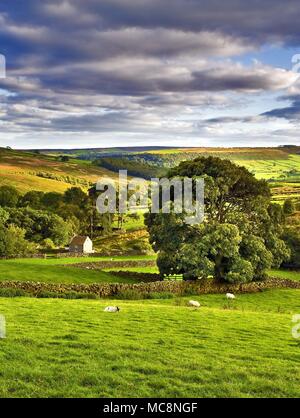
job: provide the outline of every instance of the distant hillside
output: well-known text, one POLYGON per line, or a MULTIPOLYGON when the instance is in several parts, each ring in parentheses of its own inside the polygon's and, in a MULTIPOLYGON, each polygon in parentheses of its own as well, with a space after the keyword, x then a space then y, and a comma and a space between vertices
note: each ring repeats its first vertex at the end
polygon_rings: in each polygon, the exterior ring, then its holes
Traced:
POLYGON ((71 158, 67 161, 63 161, 58 157, 43 155, 39 153, 20 151, 16 151, 8 149, 0 148, 0 185, 11 185, 16 187, 22 194, 30 190, 53 191, 63 192, 74 185, 86 189, 97 181, 102 176, 117 177, 116 173, 113 173, 103 168, 97 167, 91 164, 91 162, 71 158))
POLYGON ((86 189, 104 175, 116 178, 119 169, 127 169, 129 175, 147 178, 163 175, 170 168, 185 160, 193 159, 200 156, 215 156, 228 159, 247 168, 258 178, 263 178, 269 181, 276 200, 281 201, 291 196, 294 200, 300 200, 300 146, 289 145, 276 148, 179 148, 157 147, 94 148, 88 149, 64 150, 17 151, 0 148, 0 184, 10 184, 25 192, 29 190, 56 191, 62 192, 74 184, 86 189))

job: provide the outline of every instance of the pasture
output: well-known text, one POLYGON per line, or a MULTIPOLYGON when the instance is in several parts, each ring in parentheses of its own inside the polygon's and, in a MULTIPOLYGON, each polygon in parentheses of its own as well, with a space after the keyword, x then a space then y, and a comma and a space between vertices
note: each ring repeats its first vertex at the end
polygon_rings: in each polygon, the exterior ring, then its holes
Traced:
POLYGON ((0 341, 0 397, 300 397, 300 341, 291 337, 292 314, 299 313, 300 290, 273 290, 258 294, 242 295, 229 304, 222 295, 210 295, 195 297, 203 306, 198 310, 186 307, 187 298, 144 301, 111 301, 122 308, 118 315, 102 312, 110 301, 68 300, 21 298, 8 299, 0 297, 0 313, 5 315, 7 323, 7 338, 0 341))
MULTIPOLYGON (((111 257, 75 257, 38 259, 22 259, 0 260, 0 281, 27 281, 68 284, 73 283, 77 284, 86 283, 99 283, 103 282, 110 283, 135 283, 136 279, 130 278, 130 272, 151 273, 158 273, 158 269, 156 265, 150 266, 126 266, 126 261, 142 261, 155 260, 156 255, 143 256, 117 256, 113 257, 113 262, 111 257), (109 261, 112 266, 101 270, 94 270, 86 268, 89 263, 98 262, 109 261), (118 277, 113 275, 113 271, 128 271, 128 277, 118 277), (87 266, 83 268, 68 266, 68 264, 76 264, 83 263, 87 266)), ((281 269, 275 269, 268 272, 269 276, 300 281, 300 272, 281 269)))
MULTIPOLYGON (((0 281, 29 281, 55 283, 97 283, 102 282, 111 283, 115 282, 124 283, 134 283, 135 279, 115 277, 103 271, 90 270, 85 268, 65 267, 66 264, 83 263, 102 261, 110 261, 111 257, 95 257, 91 258, 83 257, 74 257, 76 258, 24 259, 0 260, 0 281)), ((116 264, 116 270, 121 270, 118 266, 118 261, 131 260, 143 260, 154 259, 154 256, 133 256, 131 257, 113 257, 116 264)))

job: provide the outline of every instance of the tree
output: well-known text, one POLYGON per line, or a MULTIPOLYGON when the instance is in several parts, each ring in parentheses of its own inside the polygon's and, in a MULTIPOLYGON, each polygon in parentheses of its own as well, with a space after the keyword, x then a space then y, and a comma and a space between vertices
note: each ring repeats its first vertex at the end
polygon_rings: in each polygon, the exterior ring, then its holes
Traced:
POLYGON ((64 162, 68 162, 70 160, 69 156, 65 155, 63 155, 59 157, 60 161, 64 162))
POLYGON ((1 186, 0 189, 0 206, 5 207, 16 207, 19 199, 19 193, 16 188, 15 188, 11 186, 1 186))
POLYGON ((19 206, 24 207, 28 206, 35 209, 41 209, 43 205, 42 202, 44 195, 44 193, 40 191, 32 191, 28 192, 23 196, 19 199, 19 206))
POLYGON ((0 226, 0 256, 10 258, 20 257, 24 257, 34 253, 36 248, 35 245, 29 242, 25 238, 25 230, 12 225, 7 228, 0 226))
POLYGON ((158 267, 162 275, 175 274, 183 274, 184 278, 206 278, 213 276, 217 281, 240 282, 246 282, 264 277, 266 269, 279 264, 290 255, 286 244, 279 238, 282 231, 281 224, 284 219, 282 209, 276 205, 271 205, 270 200, 271 193, 268 184, 263 180, 258 180, 245 168, 237 166, 229 161, 211 157, 206 158, 200 157, 195 160, 184 162, 170 171, 169 177, 188 177, 192 178, 205 177, 205 218, 203 223, 199 225, 189 225, 184 222, 184 214, 177 214, 173 212, 169 214, 147 214, 145 220, 150 236, 150 241, 154 250, 158 252, 158 267))
POLYGON ((286 223, 283 234, 283 238, 284 242, 288 245, 291 250, 291 255, 290 260, 284 263, 284 266, 291 268, 295 268, 300 269, 300 214, 296 213, 292 215, 294 216, 290 216, 286 219, 286 223))
POLYGON ((8 220, 9 218, 9 214, 6 210, 1 207, 0 208, 0 226, 4 226, 8 220))
POLYGON ((25 230, 25 238, 30 241, 40 243, 45 239, 50 238, 56 246, 62 246, 68 243, 74 232, 72 228, 72 224, 64 220, 57 215, 50 212, 28 208, 21 208, 19 209, 10 209, 9 214, 10 215, 9 222, 25 230))
POLYGON ((48 192, 43 195, 41 202, 44 207, 49 209, 54 210, 58 208, 59 206, 63 201, 63 196, 61 193, 55 192, 48 192))
POLYGON ((295 205, 292 199, 286 199, 283 205, 283 210, 284 214, 288 216, 294 213, 295 211, 295 205))
POLYGON ((78 206, 79 207, 83 209, 85 209, 85 208, 88 203, 88 198, 87 194, 83 192, 81 188, 77 187, 73 187, 69 189, 64 193, 64 199, 65 203, 78 206))

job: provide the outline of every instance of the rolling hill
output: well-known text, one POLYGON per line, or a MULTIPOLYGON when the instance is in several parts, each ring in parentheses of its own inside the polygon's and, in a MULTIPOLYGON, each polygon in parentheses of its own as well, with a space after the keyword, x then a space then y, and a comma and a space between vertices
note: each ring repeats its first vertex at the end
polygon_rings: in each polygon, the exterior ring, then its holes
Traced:
POLYGON ((106 176, 117 178, 119 169, 127 169, 130 175, 147 178, 162 175, 170 168, 185 160, 193 159, 200 156, 213 156, 229 159, 239 165, 245 166, 249 170, 258 178, 264 178, 270 183, 275 199, 280 202, 289 197, 297 201, 300 200, 300 147, 291 145, 274 148, 185 148, 149 147, 101 148, 63 150, 17 151, 0 147, 0 185, 13 185, 23 192, 30 190, 53 191, 63 192, 68 188, 75 185, 86 189, 101 177, 106 176))
POLYGON ((86 189, 96 182, 102 176, 116 177, 116 174, 105 169, 95 166, 89 161, 85 161, 71 158, 67 161, 61 161, 61 157, 41 154, 36 152, 16 151, 4 148, 0 148, 0 185, 10 185, 15 187, 22 193, 32 190, 37 190, 47 192, 52 191, 63 192, 67 189, 73 186, 78 186, 86 189))

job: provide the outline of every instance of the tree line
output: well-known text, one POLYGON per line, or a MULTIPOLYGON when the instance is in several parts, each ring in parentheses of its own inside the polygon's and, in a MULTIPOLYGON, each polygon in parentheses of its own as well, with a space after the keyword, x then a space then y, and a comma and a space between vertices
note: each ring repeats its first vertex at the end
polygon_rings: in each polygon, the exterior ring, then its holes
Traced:
POLYGON ((78 187, 72 187, 64 193, 53 192, 29 191, 23 195, 19 193, 17 189, 11 186, 1 186, 0 191, 0 257, 15 257, 25 256, 43 250, 49 250, 66 246, 75 234, 94 235, 98 230, 107 231, 111 230, 113 219, 109 214, 99 214, 96 210, 94 198, 90 196, 78 187))

